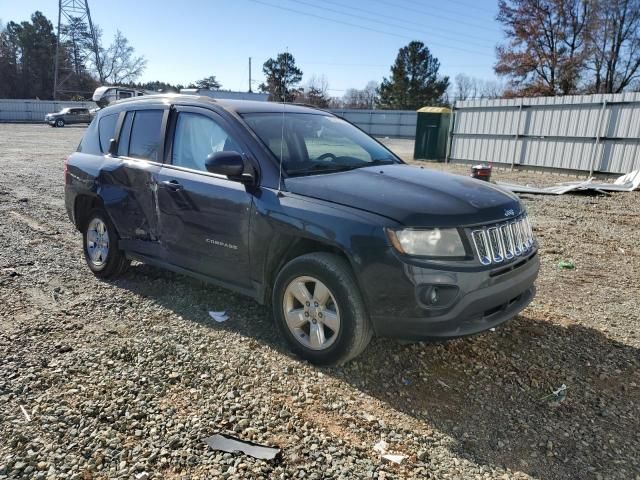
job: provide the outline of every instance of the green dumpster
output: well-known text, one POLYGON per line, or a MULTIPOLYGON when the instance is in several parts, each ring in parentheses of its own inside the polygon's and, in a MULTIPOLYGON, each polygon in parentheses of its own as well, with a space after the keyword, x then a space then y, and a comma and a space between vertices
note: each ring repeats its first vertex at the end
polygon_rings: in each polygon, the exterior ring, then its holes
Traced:
POLYGON ((444 107, 423 107, 417 111, 417 118, 416 133, 414 149, 414 159, 425 159, 443 161, 446 156, 446 151, 448 138, 451 109, 444 107))

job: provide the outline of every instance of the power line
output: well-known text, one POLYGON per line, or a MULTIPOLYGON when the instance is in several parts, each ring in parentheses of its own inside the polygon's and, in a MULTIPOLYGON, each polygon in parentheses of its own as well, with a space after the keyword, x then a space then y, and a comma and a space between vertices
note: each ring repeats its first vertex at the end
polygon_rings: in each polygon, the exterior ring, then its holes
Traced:
MULTIPOLYGON (((466 8, 470 8, 487 13, 487 9, 470 4, 462 2, 458 0, 447 0, 447 3, 452 3, 457 4, 466 8)), ((404 0, 407 3, 414 4, 417 2, 413 2, 409 0, 404 0)), ((447 12, 453 13, 457 13, 458 12, 453 12, 445 10, 447 12)))
MULTIPOLYGON (((332 12, 351 17, 361 19, 367 22, 372 22, 384 25, 390 25, 388 20, 383 21, 378 19, 372 19, 366 18, 361 15, 357 15, 338 10, 309 3, 303 0, 289 0, 291 1, 300 4, 327 11, 332 12)), ((403 25, 399 26, 405 30, 418 32, 424 35, 430 35, 429 33, 423 30, 418 30, 410 28, 407 28, 403 25)), ((439 35, 440 38, 456 41, 460 41, 460 37, 451 37, 444 35, 439 35)), ((486 45, 482 45, 493 49, 493 45, 490 46, 486 45)), ((327 3, 334 3, 327 0, 323 0, 327 3)), ((366 10, 360 9, 360 11, 366 12, 366 10)), ((388 19, 393 18, 385 16, 388 19)), ((404 23, 404 19, 400 21, 404 23)), ((394 24, 389 26, 395 26, 394 24)))
POLYGON ((334 66, 367 67, 384 68, 388 68, 390 65, 372 64, 366 64, 346 63, 324 62, 306 62, 302 60, 299 63, 307 65, 319 65, 334 66))
MULTIPOLYGON (((387 69, 391 68, 392 64, 387 65, 377 64, 344 63, 326 62, 309 62, 302 60, 296 61, 302 65, 321 65, 328 66, 351 67, 360 67, 383 68, 387 69)), ((487 67, 487 64, 480 64, 458 63, 453 63, 447 62, 446 67, 450 69, 455 68, 483 68, 487 67)))
MULTIPOLYGON (((340 24, 349 26, 382 34, 410 40, 414 40, 416 38, 377 29, 370 27, 322 16, 307 12, 277 5, 270 4, 261 0, 249 0, 249 1, 270 7, 291 12, 302 15, 340 24)), ((489 55, 484 52, 476 51, 434 42, 430 42, 430 44, 446 49, 462 51, 471 54, 493 58, 493 55, 489 55)))
POLYGON ((426 17, 432 18, 439 18, 444 20, 451 21, 455 22, 461 25, 464 25, 480 29, 487 29, 487 26, 485 25, 462 21, 460 19, 436 14, 431 12, 425 13, 424 10, 403 6, 383 0, 373 0, 373 1, 389 6, 396 8, 402 8, 408 11, 410 11, 426 17))
MULTIPOLYGON (((323 0, 328 3, 352 10, 360 12, 371 13, 377 15, 383 15, 385 19, 393 19, 405 23, 419 26, 424 28, 424 22, 417 22, 394 16, 391 16, 385 13, 371 12, 365 9, 342 4, 331 0, 323 0)), ((486 41, 486 38, 465 34, 464 37, 468 39, 486 41)), ((429 26, 429 30, 439 31, 441 32, 446 30, 436 27, 429 26)))

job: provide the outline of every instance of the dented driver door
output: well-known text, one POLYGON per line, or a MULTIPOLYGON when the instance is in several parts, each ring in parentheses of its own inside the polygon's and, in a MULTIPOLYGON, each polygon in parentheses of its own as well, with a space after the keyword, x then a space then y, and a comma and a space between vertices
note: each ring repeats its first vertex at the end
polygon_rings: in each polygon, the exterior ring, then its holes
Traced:
POLYGON ((157 194, 160 235, 167 261, 172 264, 219 280, 243 289, 250 289, 248 238, 251 208, 253 197, 242 183, 206 171, 204 164, 208 153, 227 150, 242 151, 242 147, 235 140, 231 133, 231 129, 220 116, 209 110, 196 107, 177 107, 170 121, 169 138, 171 146, 166 163, 155 176, 157 194))

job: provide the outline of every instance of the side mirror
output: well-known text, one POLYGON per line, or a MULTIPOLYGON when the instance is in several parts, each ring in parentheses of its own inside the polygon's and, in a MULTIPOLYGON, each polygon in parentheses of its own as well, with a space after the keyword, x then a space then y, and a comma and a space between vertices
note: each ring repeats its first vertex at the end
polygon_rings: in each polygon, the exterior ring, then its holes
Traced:
POLYGON ((244 161, 242 156, 240 153, 233 151, 221 151, 209 154, 205 162, 205 166, 208 172, 218 174, 225 175, 231 179, 240 181, 245 169, 244 161))
POLYGON ((118 145, 116 139, 112 138, 111 138, 109 142, 109 144, 108 153, 112 156, 117 156, 118 145))

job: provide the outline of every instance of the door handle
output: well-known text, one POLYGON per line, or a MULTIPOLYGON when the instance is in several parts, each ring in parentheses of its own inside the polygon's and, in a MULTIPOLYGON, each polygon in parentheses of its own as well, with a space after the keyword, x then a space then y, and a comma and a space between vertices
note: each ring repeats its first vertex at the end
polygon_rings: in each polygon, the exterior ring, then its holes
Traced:
POLYGON ((167 188, 173 191, 178 191, 183 189, 183 186, 176 180, 166 180, 159 183, 164 187, 167 188))

